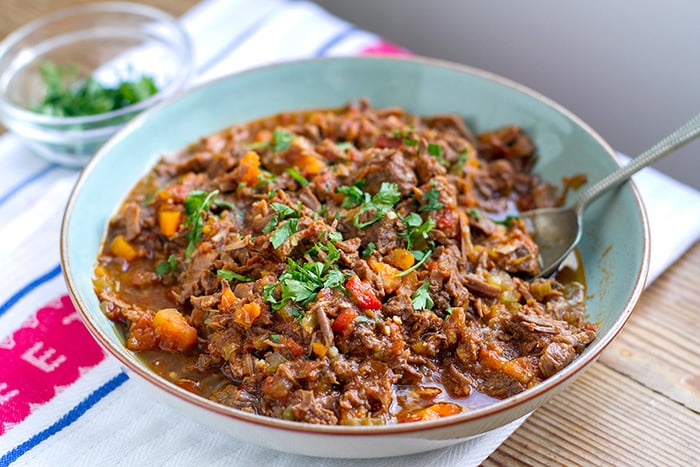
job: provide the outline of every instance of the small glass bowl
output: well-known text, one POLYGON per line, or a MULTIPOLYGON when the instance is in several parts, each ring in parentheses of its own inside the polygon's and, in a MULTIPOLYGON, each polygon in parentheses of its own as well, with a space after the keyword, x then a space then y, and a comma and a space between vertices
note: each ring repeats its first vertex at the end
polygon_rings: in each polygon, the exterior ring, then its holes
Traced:
POLYGON ((7 129, 17 135, 38 155, 53 162, 76 168, 83 167, 102 144, 137 114, 181 90, 192 76, 194 63, 191 41, 186 31, 172 16, 152 7, 128 3, 95 3, 61 10, 32 22, 12 33, 0 45, 0 118, 7 129), (145 75, 154 79, 159 92, 145 100, 113 111, 95 115, 75 117, 59 117, 43 115, 29 110, 43 101, 45 85, 39 68, 46 60, 62 66, 74 66, 80 77, 92 76, 103 85, 113 87, 124 79, 133 80, 145 75))

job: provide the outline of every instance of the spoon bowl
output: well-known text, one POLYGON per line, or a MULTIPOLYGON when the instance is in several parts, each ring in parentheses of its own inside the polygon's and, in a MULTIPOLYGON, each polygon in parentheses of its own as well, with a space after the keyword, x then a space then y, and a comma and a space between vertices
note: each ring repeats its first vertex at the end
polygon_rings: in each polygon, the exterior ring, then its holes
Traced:
POLYGON ((524 212, 520 215, 538 247, 541 270, 535 277, 546 277, 555 273, 580 241, 582 234, 582 220, 585 207, 604 193, 620 185, 640 170, 663 158, 700 136, 700 113, 655 145, 634 159, 628 164, 613 172, 584 192, 578 200, 571 207, 537 209, 524 212))

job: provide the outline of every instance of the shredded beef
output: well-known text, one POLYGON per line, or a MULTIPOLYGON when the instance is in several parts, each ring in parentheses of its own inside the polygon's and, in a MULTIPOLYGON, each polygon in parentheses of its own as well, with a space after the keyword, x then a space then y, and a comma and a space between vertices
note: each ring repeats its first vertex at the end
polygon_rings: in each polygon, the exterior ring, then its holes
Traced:
POLYGON ((144 354, 161 376, 224 405, 261 415, 317 424, 382 424, 427 419, 437 414, 451 414, 524 391, 563 369, 595 339, 596 327, 585 319, 585 286, 575 281, 563 284, 555 278, 528 280, 539 271, 538 248, 517 216, 517 209, 561 204, 563 196, 531 172, 537 150, 527 134, 515 125, 475 134, 458 115, 414 116, 399 108, 375 109, 364 99, 335 111, 288 112, 209 135, 163 160, 136 186, 110 225, 95 273, 95 288, 107 317, 124 325, 127 347, 144 354))

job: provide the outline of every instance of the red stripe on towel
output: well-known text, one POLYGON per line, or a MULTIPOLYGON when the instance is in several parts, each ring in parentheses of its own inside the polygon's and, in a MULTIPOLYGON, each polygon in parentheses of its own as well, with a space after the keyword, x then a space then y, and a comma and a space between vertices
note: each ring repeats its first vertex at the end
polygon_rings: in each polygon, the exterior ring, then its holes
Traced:
POLYGON ((105 355, 86 329, 68 296, 62 296, 39 310, 6 340, 0 344, 0 361, 2 365, 0 376, 0 436, 7 429, 27 418, 36 407, 53 399, 62 388, 75 382, 82 375, 81 370, 93 367, 103 360, 105 355))

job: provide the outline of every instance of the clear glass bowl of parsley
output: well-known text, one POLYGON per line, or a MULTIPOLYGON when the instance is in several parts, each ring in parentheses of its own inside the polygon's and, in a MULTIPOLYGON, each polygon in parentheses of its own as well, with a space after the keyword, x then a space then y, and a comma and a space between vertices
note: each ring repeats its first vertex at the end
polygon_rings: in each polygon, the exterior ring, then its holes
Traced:
POLYGON ((193 71, 193 54, 190 38, 178 21, 166 13, 154 8, 137 4, 112 2, 91 4, 64 9, 34 21, 7 36, 0 44, 0 119, 4 127, 16 135, 39 156, 61 165, 79 168, 86 164, 102 144, 139 113, 181 90, 188 83, 193 71))

